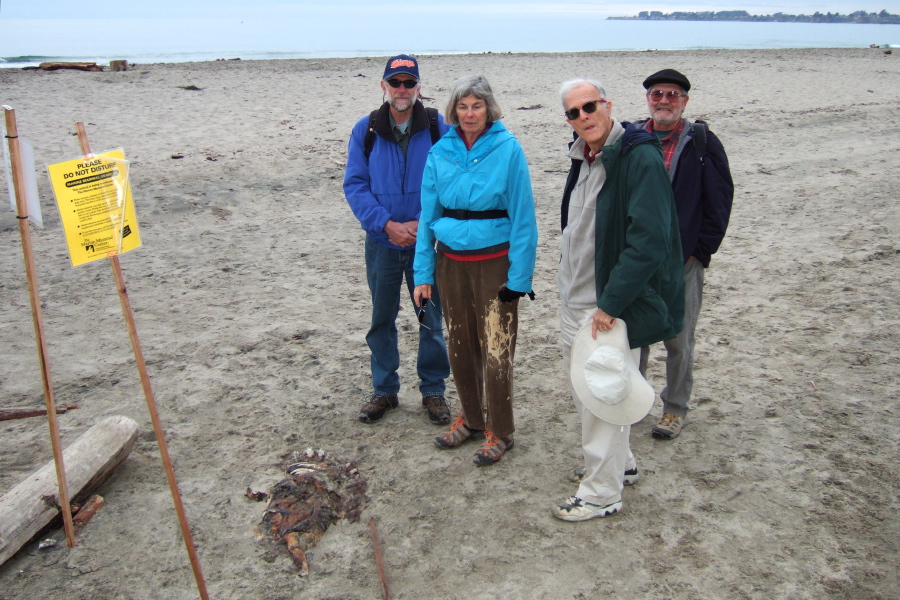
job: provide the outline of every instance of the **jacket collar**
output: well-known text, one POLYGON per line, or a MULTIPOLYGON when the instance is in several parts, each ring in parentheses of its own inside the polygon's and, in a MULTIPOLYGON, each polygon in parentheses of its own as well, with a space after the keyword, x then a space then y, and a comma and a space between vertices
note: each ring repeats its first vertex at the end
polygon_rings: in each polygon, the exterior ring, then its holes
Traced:
MULTIPOLYGON (((386 139, 393 140, 393 135, 390 116, 390 107, 387 101, 380 108, 376 117, 375 128, 375 132, 386 139)), ((430 125, 429 119, 424 106, 418 98, 412 108, 413 113, 411 117, 412 120, 410 132, 411 137, 421 131, 428 129, 430 125)))
MULTIPOLYGON (((655 134, 650 133, 636 126, 630 122, 620 122, 624 128, 624 132, 621 138, 621 150, 622 154, 626 154, 634 147, 643 143, 654 143, 659 145, 659 141, 655 134)), ((604 147, 604 152, 606 151, 606 147, 604 147)))

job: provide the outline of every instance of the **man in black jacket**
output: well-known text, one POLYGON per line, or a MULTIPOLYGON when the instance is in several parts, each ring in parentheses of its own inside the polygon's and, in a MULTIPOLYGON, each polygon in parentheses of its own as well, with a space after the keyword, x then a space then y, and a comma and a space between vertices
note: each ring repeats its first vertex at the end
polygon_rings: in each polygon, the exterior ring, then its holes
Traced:
MULTIPOLYGON (((734 188, 724 147, 702 121, 692 122, 682 116, 689 99, 690 82, 684 75, 673 69, 663 69, 643 81, 651 119, 635 122, 636 126, 656 134, 662 143, 664 161, 672 183, 680 230, 685 272, 685 299, 684 328, 678 336, 664 342, 667 353, 666 367, 667 385, 660 395, 663 402, 663 416, 651 434, 658 439, 673 439, 679 435, 684 425, 693 384, 693 354, 695 342, 695 329, 701 305, 705 269, 709 266, 711 255, 716 252, 726 232, 733 200, 734 188)), ((645 373, 649 348, 642 351, 641 370, 645 373)))

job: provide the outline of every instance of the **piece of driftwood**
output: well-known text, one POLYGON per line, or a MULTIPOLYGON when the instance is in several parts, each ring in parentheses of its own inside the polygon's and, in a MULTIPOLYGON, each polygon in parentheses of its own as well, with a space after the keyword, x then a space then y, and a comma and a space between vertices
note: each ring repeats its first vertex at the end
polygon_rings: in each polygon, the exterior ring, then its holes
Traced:
POLYGON ((111 71, 115 72, 128 71, 128 64, 127 60, 111 60, 109 65, 111 71))
MULTIPOLYGON (((87 431, 63 452, 68 487, 73 499, 86 497, 108 477, 127 457, 137 440, 138 424, 132 419, 122 416, 112 416, 102 421, 87 431)), ((54 462, 50 461, 34 474, 0 498, 0 565, 6 561, 53 520, 60 512, 57 495, 57 485, 54 462)))
POLYGON ((95 72, 104 70, 103 65, 98 65, 94 62, 44 62, 39 64, 39 68, 42 70, 51 70, 69 69, 95 72))
POLYGON ((377 532, 377 527, 375 518, 373 516, 369 521, 370 530, 373 541, 376 559, 376 563, 380 579, 382 591, 383 600, 390 600, 390 595, 385 572, 379 538, 377 532))
POLYGON ((93 494, 84 505, 80 507, 73 518, 74 527, 77 531, 83 528, 98 511, 104 506, 105 502, 104 498, 97 494, 93 494))
MULTIPOLYGON (((9 407, 7 408, 0 408, 0 421, 28 418, 47 415, 47 410, 31 407, 9 407)), ((56 414, 62 414, 70 410, 78 409, 77 405, 56 406, 56 414)))

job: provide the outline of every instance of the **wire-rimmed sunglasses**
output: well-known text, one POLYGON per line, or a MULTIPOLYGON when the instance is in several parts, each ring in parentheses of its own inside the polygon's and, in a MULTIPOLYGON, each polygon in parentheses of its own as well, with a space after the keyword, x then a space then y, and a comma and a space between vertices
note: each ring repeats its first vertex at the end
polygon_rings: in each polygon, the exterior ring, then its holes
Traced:
POLYGON ((597 109, 599 104, 604 104, 608 102, 606 99, 601 98, 601 99, 594 100, 587 102, 580 107, 576 107, 568 109, 564 113, 568 120, 574 120, 579 118, 581 110, 583 110, 585 114, 593 114, 597 109))
POLYGON ((676 102, 680 98, 686 95, 676 91, 670 91, 654 90, 649 92, 648 93, 648 97, 654 102, 660 102, 664 98, 670 102, 676 102))
POLYGON ((412 89, 417 86, 419 82, 416 80, 401 80, 394 78, 385 80, 391 88, 398 88, 402 85, 407 89, 412 89))
POLYGON ((431 328, 424 324, 424 321, 426 313, 426 307, 428 303, 437 308, 440 315, 443 316, 442 312, 430 298, 424 299, 421 306, 417 312, 417 319, 420 325, 425 328, 431 330, 431 328))

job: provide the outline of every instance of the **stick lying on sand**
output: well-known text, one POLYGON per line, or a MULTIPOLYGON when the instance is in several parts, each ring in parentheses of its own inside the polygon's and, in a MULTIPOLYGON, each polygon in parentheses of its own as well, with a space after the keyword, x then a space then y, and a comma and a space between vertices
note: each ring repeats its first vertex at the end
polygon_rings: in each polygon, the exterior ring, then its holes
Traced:
MULTIPOLYGON (((30 407, 10 407, 8 408, 0 408, 0 421, 19 419, 47 415, 47 410, 30 407)), ((62 414, 70 410, 78 409, 77 405, 56 406, 56 414, 62 414)))
POLYGON ((83 528, 98 511, 104 506, 105 502, 104 498, 97 494, 93 494, 88 500, 77 512, 73 519, 74 525, 77 531, 83 528))
POLYGON ((373 516, 369 521, 370 529, 373 540, 376 558, 376 564, 378 569, 381 585, 383 597, 383 600, 390 600, 390 595, 385 572, 379 539, 377 531, 376 521, 373 516))

